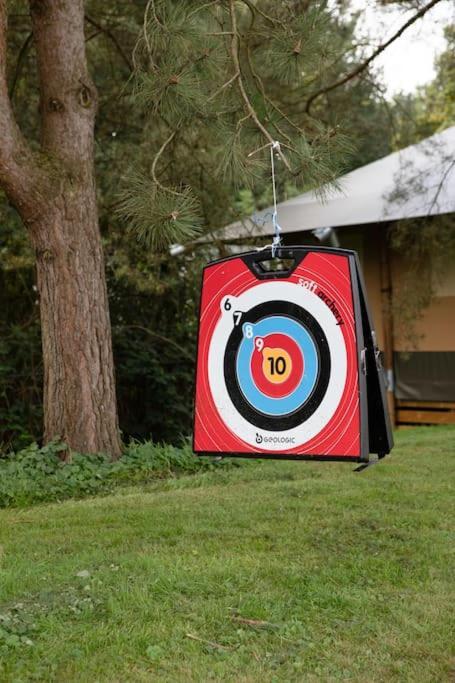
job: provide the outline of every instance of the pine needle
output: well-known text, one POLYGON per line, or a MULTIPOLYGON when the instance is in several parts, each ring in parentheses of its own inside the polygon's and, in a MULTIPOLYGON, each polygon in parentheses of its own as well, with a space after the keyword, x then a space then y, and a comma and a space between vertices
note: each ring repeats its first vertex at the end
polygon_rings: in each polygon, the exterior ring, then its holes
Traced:
POLYGON ((127 187, 121 195, 118 213, 128 222, 128 232, 136 237, 139 243, 149 248, 161 250, 173 243, 184 242, 194 238, 201 231, 201 222, 199 202, 188 187, 182 189, 158 187, 154 181, 143 175, 137 174, 130 179, 127 187))

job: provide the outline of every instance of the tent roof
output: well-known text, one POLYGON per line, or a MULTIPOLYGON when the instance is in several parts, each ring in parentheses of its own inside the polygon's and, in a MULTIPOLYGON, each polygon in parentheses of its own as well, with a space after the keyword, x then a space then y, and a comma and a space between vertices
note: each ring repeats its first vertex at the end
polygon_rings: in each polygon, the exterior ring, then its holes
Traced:
MULTIPOLYGON (((350 226, 455 212, 455 125, 422 141, 348 173, 339 179, 340 190, 332 190, 323 201, 312 191, 279 204, 277 208, 278 221, 284 233, 300 232, 325 227, 350 226)), ((272 230, 272 209, 268 208, 243 221, 231 224, 216 233, 222 239, 232 239, 270 234, 272 230)))

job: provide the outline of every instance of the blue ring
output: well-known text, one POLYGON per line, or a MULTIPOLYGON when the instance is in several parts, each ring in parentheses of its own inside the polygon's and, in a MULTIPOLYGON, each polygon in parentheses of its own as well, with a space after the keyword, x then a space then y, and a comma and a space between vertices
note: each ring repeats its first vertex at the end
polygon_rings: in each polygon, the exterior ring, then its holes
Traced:
POLYGON ((236 372, 238 384, 245 398, 252 407, 264 414, 274 416, 282 416, 296 411, 310 396, 315 386, 318 376, 319 363, 316 347, 310 334, 301 324, 286 316, 270 316, 255 323, 245 323, 242 327, 243 337, 239 346, 236 363, 236 372), (255 350, 254 343, 254 337, 263 337, 275 333, 283 333, 290 337, 297 343, 304 358, 304 372, 298 386, 287 396, 280 398, 275 398, 267 396, 258 389, 251 375, 251 365, 252 355, 255 350), (246 331, 251 326, 253 333, 250 338, 246 337, 246 331))

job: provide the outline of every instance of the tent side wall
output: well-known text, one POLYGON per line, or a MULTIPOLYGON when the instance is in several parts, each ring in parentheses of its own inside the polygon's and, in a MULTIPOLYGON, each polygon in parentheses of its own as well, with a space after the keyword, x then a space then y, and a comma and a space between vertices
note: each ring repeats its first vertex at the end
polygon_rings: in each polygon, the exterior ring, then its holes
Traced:
MULTIPOLYGON (((423 310, 420 317, 415 323, 415 347, 397 334, 395 335, 394 348, 396 415, 398 424, 455 424, 455 270, 452 266, 447 269, 433 285, 435 294, 428 308, 423 310)), ((403 263, 403 257, 392 259, 393 279, 398 283, 403 263)))
MULTIPOLYGON (((391 254, 387 241, 387 226, 383 224, 370 225, 336 229, 342 248, 353 249, 358 252, 366 283, 368 299, 375 327, 379 347, 383 353, 383 363, 392 391, 387 391, 390 416, 395 424, 455 424, 455 269, 451 268, 443 276, 436 289, 436 295, 415 325, 415 347, 408 341, 399 337, 393 320, 392 309, 401 274, 406 266, 406 255, 391 254)), ((314 239, 310 233, 301 232, 285 235, 285 243, 290 244, 314 244, 314 239)))

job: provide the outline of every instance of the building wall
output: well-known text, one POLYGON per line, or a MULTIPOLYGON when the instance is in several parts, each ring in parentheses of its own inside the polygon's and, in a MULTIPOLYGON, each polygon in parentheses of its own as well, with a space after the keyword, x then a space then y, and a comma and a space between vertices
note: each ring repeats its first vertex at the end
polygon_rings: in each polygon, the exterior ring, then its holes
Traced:
POLYGON ((386 335, 383 306, 383 297, 381 279, 381 263, 383 232, 379 226, 366 226, 368 227, 342 228, 338 229, 337 233, 339 237, 341 247, 355 250, 358 254, 361 265, 367 291, 368 302, 377 338, 378 345, 381 350, 385 350, 386 335))
MULTIPOLYGON (((359 255, 364 275, 369 303, 377 333, 379 347, 384 350, 385 346, 388 287, 391 286, 391 297, 400 280, 400 274, 405 266, 405 255, 391 254, 386 245, 386 225, 377 225, 358 228, 343 228, 338 231, 342 247, 356 250, 359 255), (388 268, 390 268, 390 282, 388 282, 388 268)), ((455 264, 449 266, 437 282, 433 283, 436 293, 429 307, 422 312, 422 317, 415 323, 416 339, 416 347, 412 348, 409 342, 399 337, 395 328, 393 336, 393 352, 422 351, 455 351, 455 264)))
MULTIPOLYGON (((445 271, 434 276, 432 284, 435 294, 429 307, 423 311, 421 319, 417 321, 415 327, 418 338, 417 351, 455 351, 455 263, 446 264, 445 271)), ((394 278, 399 279, 400 268, 403 264, 403 257, 395 260, 393 264, 394 272, 394 278)), ((397 336, 395 347, 397 351, 405 351, 410 350, 405 341, 397 336)))
POLYGON ((384 352, 384 367, 394 378, 394 396, 388 391, 389 412, 400 423, 412 424, 427 423, 455 423, 455 263, 449 263, 444 273, 438 273, 438 280, 431 283, 436 293, 430 304, 415 321, 410 335, 400 334, 397 319, 392 317, 390 304, 394 302, 394 292, 398 291, 401 279, 407 266, 405 253, 399 254, 390 251, 387 245, 386 225, 376 225, 357 230, 343 230, 340 235, 340 241, 343 247, 357 249, 361 255, 368 296, 376 328, 379 345, 384 352))
MULTIPOLYGON (((436 295, 430 305, 416 322, 413 343, 398 337, 397 327, 392 318, 393 291, 398 288, 401 275, 406 265, 406 254, 391 253, 387 243, 387 224, 372 225, 336 229, 341 248, 353 249, 358 253, 364 277, 368 300, 379 347, 383 352, 383 362, 387 378, 394 377, 394 391, 387 391, 389 410, 393 422, 412 424, 434 424, 455 422, 455 261, 435 284, 436 295)), ((309 244, 310 240, 307 233, 294 236, 293 243, 309 244)))
MULTIPOLYGON (((450 351, 455 351, 455 296, 448 296, 434 298, 429 307, 423 313, 422 317, 416 324, 415 328, 417 337, 418 337, 416 351, 431 351, 435 352, 450 351)), ((411 351, 408 343, 398 337, 395 341, 395 351, 411 351)))

